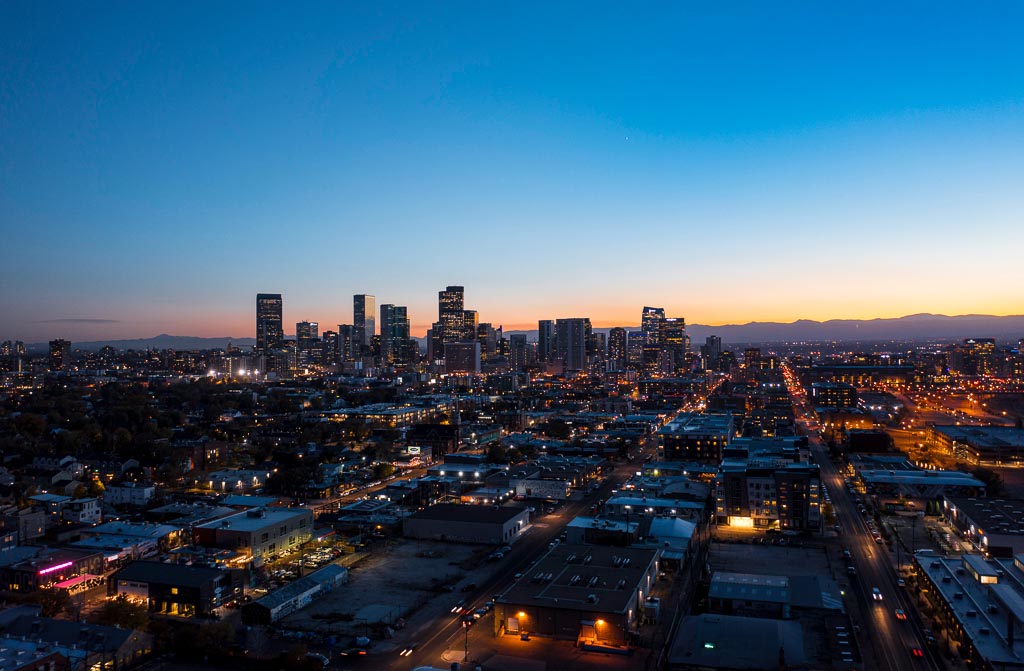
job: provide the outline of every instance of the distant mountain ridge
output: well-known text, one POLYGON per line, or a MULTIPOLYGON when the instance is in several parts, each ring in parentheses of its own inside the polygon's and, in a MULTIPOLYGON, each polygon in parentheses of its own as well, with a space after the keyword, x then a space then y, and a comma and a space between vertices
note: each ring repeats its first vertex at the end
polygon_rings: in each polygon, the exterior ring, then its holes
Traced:
MULTIPOLYGON (((989 315, 964 315, 952 316, 933 314, 915 314, 897 318, 882 318, 867 320, 837 319, 822 322, 806 319, 787 323, 773 322, 750 322, 745 324, 712 326, 699 324, 687 324, 687 331, 694 346, 701 344, 711 334, 722 338, 723 343, 771 343, 809 341, 883 341, 894 340, 912 342, 942 341, 951 342, 968 338, 993 338, 1002 343, 1015 343, 1024 336, 1024 315, 999 316, 989 315)), ((518 332, 536 336, 536 330, 518 332)), ((627 330, 639 330, 640 326, 626 326, 627 330)), ((606 333, 608 328, 594 329, 606 333)))
MULTIPOLYGON (((751 322, 746 324, 713 326, 692 323, 686 327, 694 346, 701 344, 710 335, 717 335, 726 343, 770 343, 808 341, 884 341, 893 340, 915 342, 941 341, 953 342, 967 338, 994 338, 1001 343, 1015 343, 1024 337, 1024 315, 999 316, 974 314, 953 316, 934 314, 915 314, 902 317, 865 320, 838 319, 825 321, 799 320, 790 323, 770 322, 751 322)), ((94 351, 106 346, 122 349, 169 349, 182 350, 225 349, 229 343, 240 348, 251 348, 255 343, 255 338, 178 336, 162 334, 149 338, 111 340, 71 343, 74 348, 94 351)), ((537 330, 507 330, 505 334, 524 333, 536 340, 537 330)), ((48 343, 31 343, 28 348, 34 350, 46 350, 48 343)), ((611 328, 603 327, 594 330, 607 333, 611 328)), ((624 326, 628 330, 639 330, 640 326, 624 326)))
MULTIPOLYGON (((216 349, 225 349, 229 344, 243 348, 249 348, 255 345, 255 338, 177 336, 166 334, 161 334, 153 337, 133 339, 91 341, 85 342, 72 342, 72 348, 90 351, 96 351, 106 346, 124 350, 170 349, 184 351, 216 349)), ((33 343, 26 346, 31 350, 44 350, 48 349, 48 343, 33 343)))

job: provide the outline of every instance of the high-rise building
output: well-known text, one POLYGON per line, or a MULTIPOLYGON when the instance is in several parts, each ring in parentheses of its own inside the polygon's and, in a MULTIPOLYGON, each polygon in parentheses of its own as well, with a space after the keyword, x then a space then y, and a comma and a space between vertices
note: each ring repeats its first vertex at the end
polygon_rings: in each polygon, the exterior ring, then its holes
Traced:
POLYGON ((355 329, 353 325, 347 324, 338 324, 338 363, 354 361, 356 357, 355 344, 355 329))
POLYGON ((497 355, 499 336, 498 330, 493 328, 490 323, 479 323, 476 328, 476 339, 480 342, 482 359, 485 361, 497 355))
POLYGON ((630 331, 627 335, 627 365, 630 369, 639 370, 643 367, 643 350, 647 342, 646 334, 642 331, 630 331))
POLYGON ((480 345, 478 341, 444 343, 444 364, 446 373, 461 373, 480 374, 480 345))
POLYGON ((627 333, 625 329, 620 327, 615 327, 610 330, 608 336, 608 359, 609 369, 613 371, 619 371, 624 370, 626 362, 627 352, 627 333))
POLYGON ((538 344, 537 353, 538 361, 542 363, 547 363, 553 361, 555 357, 555 322, 551 320, 540 320, 538 323, 538 344))
POLYGON ((466 332, 466 316, 464 306, 464 286, 449 286, 444 290, 439 292, 439 317, 438 321, 441 327, 439 334, 434 335, 439 338, 441 343, 456 342, 464 339, 466 332))
POLYGON ((410 338, 410 326, 406 306, 398 306, 384 303, 381 307, 381 322, 380 345, 382 360, 386 363, 406 363, 408 351, 408 342, 410 338))
POLYGON ((356 359, 370 352, 371 342, 376 332, 375 299, 373 295, 359 294, 353 296, 353 352, 356 359))
POLYGON ((322 361, 323 365, 331 365, 340 363, 340 339, 337 332, 328 330, 322 334, 322 341, 321 345, 323 354, 322 361))
POLYGON ((591 332, 591 324, 589 318, 567 318, 556 320, 555 326, 556 340, 555 356, 563 362, 564 367, 567 372, 579 372, 587 369, 587 345, 591 332))
POLYGON ((320 346, 318 322, 303 321, 296 323, 296 354, 299 365, 306 365, 317 363, 320 346))
POLYGON ((319 333, 318 322, 301 321, 296 324, 296 340, 299 351, 310 350, 319 339, 319 333))
POLYGON ((675 371, 685 366, 686 356, 689 349, 689 338, 686 332, 685 318, 680 317, 667 317, 661 320, 659 328, 659 345, 665 353, 669 362, 668 367, 675 371))
POLYGON ((0 344, 0 372, 13 372, 20 373, 24 371, 24 367, 26 356, 26 348, 22 341, 13 341, 8 340, 0 344))
POLYGON ((476 340, 477 336, 477 332, 479 324, 479 318, 477 310, 463 310, 463 328, 462 333, 459 339, 462 341, 476 340))
POLYGON ((649 344, 659 341, 659 332, 661 327, 661 323, 665 318, 665 308, 644 306, 642 314, 641 330, 645 333, 649 344))
POLYGON ((278 348, 282 345, 284 338, 282 312, 282 294, 258 293, 256 299, 256 352, 261 353, 278 348))
POLYGON ((527 362, 528 343, 526 334, 513 334, 509 336, 510 354, 510 368, 514 371, 521 371, 525 369, 527 362))
POLYGON ((705 367, 708 369, 715 369, 722 353, 722 341, 720 337, 715 335, 711 335, 706 338, 705 344, 702 348, 702 355, 705 361, 705 367))
POLYGON ((69 363, 71 344, 69 341, 62 339, 57 339, 49 342, 49 366, 51 371, 62 371, 66 369, 69 363))

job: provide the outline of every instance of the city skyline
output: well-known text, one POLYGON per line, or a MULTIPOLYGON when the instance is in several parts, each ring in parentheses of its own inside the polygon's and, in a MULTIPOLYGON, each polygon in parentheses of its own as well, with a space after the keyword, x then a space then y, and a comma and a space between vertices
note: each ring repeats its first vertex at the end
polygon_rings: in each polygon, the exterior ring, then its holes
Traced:
POLYGON ((1024 46, 1015 33, 1024 16, 1020 6, 900 8, 882 8, 737 5, 732 11, 719 8, 578 6, 314 7, 300 14, 277 8, 107 6, 87 9, 33 3, 0 8, 0 58, 8 75, 0 86, 0 226, 8 252, 0 271, 0 338, 33 341, 147 337, 158 334, 253 337, 252 294, 265 289, 285 295, 285 329, 304 319, 330 328, 350 321, 350 296, 366 292, 383 304, 407 306, 413 335, 422 336, 436 316, 431 288, 461 282, 482 320, 514 331, 540 319, 589 315, 595 327, 636 324, 638 305, 660 305, 694 323, 891 318, 915 313, 1020 315, 1021 175, 1024 171, 1024 46))

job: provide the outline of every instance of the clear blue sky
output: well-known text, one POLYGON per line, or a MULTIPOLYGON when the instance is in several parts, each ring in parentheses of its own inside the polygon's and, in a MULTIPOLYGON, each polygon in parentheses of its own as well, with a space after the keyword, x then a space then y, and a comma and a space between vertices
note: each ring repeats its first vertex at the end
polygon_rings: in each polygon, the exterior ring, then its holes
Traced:
POLYGON ((62 336, 77 340, 171 334, 252 336, 256 292, 283 292, 286 323, 318 319, 322 330, 351 320, 351 294, 374 293, 378 301, 409 305, 415 332, 436 318, 436 292, 447 284, 463 284, 482 321, 514 327, 542 318, 589 316, 599 324, 637 323, 642 305, 658 305, 698 323, 897 316, 917 312, 1021 314, 1024 182, 1024 5, 1017 3, 743 3, 659 3, 627 8, 621 3, 411 3, 326 3, 295 10, 283 3, 53 3, 33 1, 0 4, 0 337, 33 341, 62 336))

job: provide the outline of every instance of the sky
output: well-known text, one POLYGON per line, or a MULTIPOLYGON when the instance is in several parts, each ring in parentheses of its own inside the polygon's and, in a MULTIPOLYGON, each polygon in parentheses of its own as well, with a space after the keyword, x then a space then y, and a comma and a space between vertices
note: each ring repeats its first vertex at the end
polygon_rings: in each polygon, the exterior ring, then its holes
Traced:
POLYGON ((466 286, 466 307, 506 329, 535 326, 537 319, 588 316, 599 326, 637 324, 644 304, 700 324, 889 317, 918 313, 1021 314, 1024 273, 1024 6, 1020 3, 597 3, 287 3, 229 2, 77 3, 34 1, 0 3, 0 339, 84 341, 157 335, 254 336, 256 292, 282 292, 287 333, 300 320, 318 321, 322 331, 352 321, 352 294, 369 292, 382 302, 408 306, 416 336, 437 318, 437 291, 452 283, 466 286))

